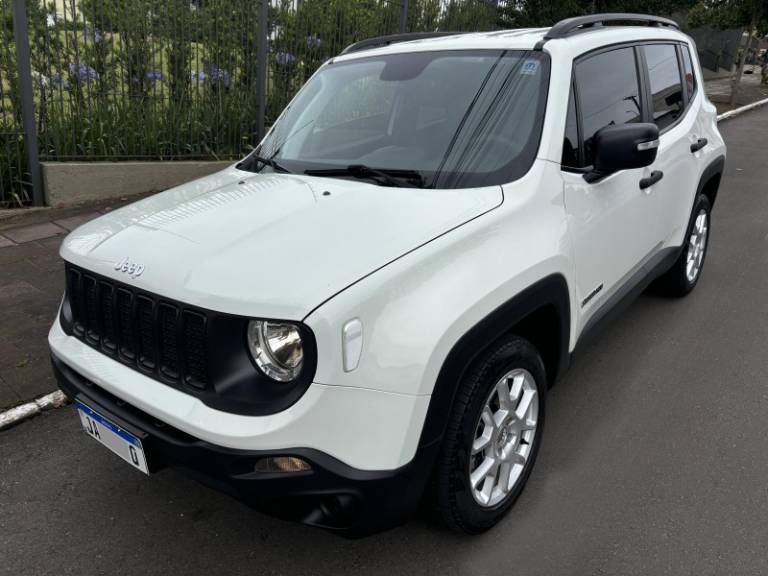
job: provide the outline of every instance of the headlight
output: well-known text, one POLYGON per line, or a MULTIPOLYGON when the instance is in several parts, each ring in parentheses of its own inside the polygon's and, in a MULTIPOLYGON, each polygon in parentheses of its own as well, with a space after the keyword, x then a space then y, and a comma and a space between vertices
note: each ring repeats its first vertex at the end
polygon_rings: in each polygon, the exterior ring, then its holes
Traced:
POLYGON ((250 320, 248 327, 247 336, 250 353, 259 368, 269 377, 280 382, 289 382, 296 379, 301 372, 304 356, 303 343, 298 329, 294 324, 258 320, 250 320))

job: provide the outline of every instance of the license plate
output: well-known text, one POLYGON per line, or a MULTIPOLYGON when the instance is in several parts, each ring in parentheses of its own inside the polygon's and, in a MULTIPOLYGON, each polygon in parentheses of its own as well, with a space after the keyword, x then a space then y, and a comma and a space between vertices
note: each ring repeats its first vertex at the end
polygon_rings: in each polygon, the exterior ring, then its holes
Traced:
POLYGON ((119 456, 131 465, 144 473, 149 474, 144 451, 140 440, 132 434, 96 412, 78 400, 75 403, 84 430, 93 438, 119 456))

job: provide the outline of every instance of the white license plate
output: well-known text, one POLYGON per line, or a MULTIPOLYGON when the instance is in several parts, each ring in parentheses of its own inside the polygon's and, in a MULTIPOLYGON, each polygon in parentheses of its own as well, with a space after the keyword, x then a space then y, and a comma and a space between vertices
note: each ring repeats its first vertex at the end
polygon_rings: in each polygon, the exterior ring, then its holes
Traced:
POLYGON ((149 473, 143 448, 140 440, 133 435, 99 414, 78 400, 75 403, 84 430, 93 438, 119 456, 134 467, 149 475, 149 473))

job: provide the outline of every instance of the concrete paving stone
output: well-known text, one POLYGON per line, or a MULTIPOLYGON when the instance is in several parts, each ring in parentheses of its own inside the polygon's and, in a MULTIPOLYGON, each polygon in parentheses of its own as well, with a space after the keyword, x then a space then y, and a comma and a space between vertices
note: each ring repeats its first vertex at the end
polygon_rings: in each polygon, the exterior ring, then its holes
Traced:
POLYGON ((14 342, 18 338, 29 336, 36 336, 39 332, 39 326, 44 326, 54 317, 60 302, 61 294, 46 294, 37 300, 27 300, 20 302, 18 306, 8 305, 0 306, 0 317, 3 323, 0 332, 0 341, 9 341, 14 342))
MULTIPOLYGON (((23 262, 25 269, 18 271, 27 283, 48 295, 53 295, 58 299, 64 289, 65 279, 63 262, 58 258, 47 257, 28 261, 23 262)), ((19 263, 19 268, 22 268, 21 263, 19 263)))
POLYGON ((12 301, 24 296, 31 294, 36 295, 43 292, 24 280, 20 280, 3 285, 0 285, 0 305, 5 301, 12 301))
POLYGON ((64 237, 62 235, 53 237, 41 240, 35 243, 42 247, 54 254, 58 256, 59 250, 63 241, 64 237))
POLYGON ((4 236, 19 244, 35 241, 66 233, 65 229, 51 222, 21 227, 7 230, 3 232, 4 236))
POLYGON ((26 244, 10 246, 0 250, 0 281, 4 278, 7 272, 7 264, 21 261, 48 253, 52 253, 53 249, 42 245, 38 242, 31 242, 26 244))
POLYGON ((2 411, 3 407, 9 407, 22 402, 22 398, 14 388, 12 387, 0 377, 0 411, 2 411))
POLYGON ((64 263, 58 254, 52 253, 44 255, 34 258, 24 261, 36 272, 55 272, 57 273, 63 271, 64 263))
POLYGON ((37 308, 48 307, 51 303, 57 307, 65 288, 65 281, 63 267, 61 271, 53 272, 40 272, 34 275, 30 275, 28 282, 45 293, 46 297, 40 301, 41 306, 37 308), (45 278, 46 274, 49 278, 45 278))
POLYGON ((0 248, 10 247, 15 245, 16 244, 4 236, 0 235, 0 248))
POLYGON ((14 336, 26 334, 30 328, 48 321, 56 311, 61 300, 61 293, 55 292, 53 293, 41 293, 37 295, 30 293, 32 297, 20 299, 15 304, 13 300, 7 301, 0 300, 0 315, 3 319, 3 328, 0 332, 0 340, 12 340, 14 336))
POLYGON ((0 341, 0 370, 11 368, 20 361, 22 354, 19 348, 15 345, 15 341, 9 338, 5 338, 0 341))
MULTIPOLYGON (((35 356, 30 356, 20 360, 19 365, 9 368, 0 369, 0 378, 16 392, 20 399, 26 401, 50 392, 56 389, 56 383, 51 370, 48 357, 42 358, 35 356), (25 360, 22 364, 21 360, 25 360)), ((0 406, 7 406, 0 403, 0 406)))
POLYGON ((83 214, 57 220, 53 220, 55 224, 69 231, 71 231, 83 224, 102 215, 98 212, 90 212, 83 214))

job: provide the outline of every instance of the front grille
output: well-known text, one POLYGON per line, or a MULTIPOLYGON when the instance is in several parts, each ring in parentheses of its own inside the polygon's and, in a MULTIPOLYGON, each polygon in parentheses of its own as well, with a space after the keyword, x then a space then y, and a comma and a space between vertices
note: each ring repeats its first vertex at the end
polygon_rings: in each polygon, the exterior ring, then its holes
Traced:
POLYGON ((67 269, 67 297, 72 317, 72 333, 83 342, 131 366, 165 381, 187 385, 203 391, 208 385, 207 320, 205 315, 193 310, 189 310, 180 304, 138 291, 127 285, 94 275, 70 265, 67 269))

